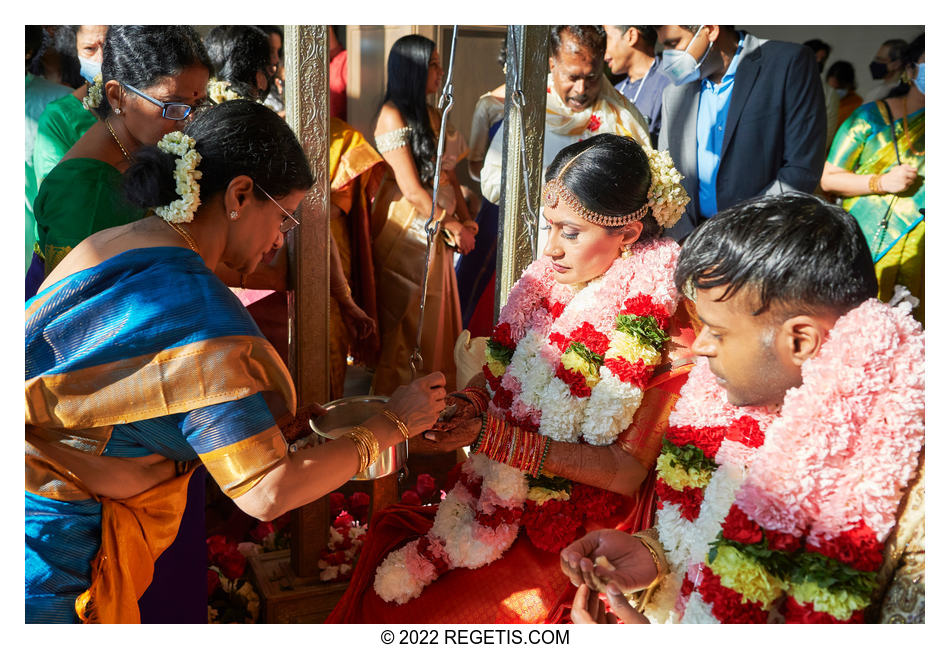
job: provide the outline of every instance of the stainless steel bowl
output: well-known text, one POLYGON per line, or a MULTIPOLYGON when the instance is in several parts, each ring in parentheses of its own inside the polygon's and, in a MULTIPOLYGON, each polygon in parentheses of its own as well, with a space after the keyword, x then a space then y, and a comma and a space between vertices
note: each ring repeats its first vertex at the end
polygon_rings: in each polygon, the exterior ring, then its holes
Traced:
MULTIPOLYGON (((320 442, 335 439, 343 435, 354 425, 361 424, 382 410, 388 401, 388 396, 351 396, 332 401, 322 406, 328 411, 322 416, 311 418, 310 425, 317 435, 320 442)), ((408 456, 408 442, 401 442, 387 449, 381 448, 378 459, 365 470, 354 475, 350 480, 371 480, 390 475, 402 469, 408 456)))

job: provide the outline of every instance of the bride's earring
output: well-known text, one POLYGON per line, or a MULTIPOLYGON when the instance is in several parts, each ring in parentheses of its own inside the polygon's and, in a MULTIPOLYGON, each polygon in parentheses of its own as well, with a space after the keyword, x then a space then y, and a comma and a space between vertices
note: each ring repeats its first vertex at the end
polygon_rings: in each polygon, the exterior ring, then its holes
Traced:
POLYGON ((620 257, 626 259, 633 255, 632 251, 632 245, 628 245, 621 248, 620 257))
POLYGON ((239 216, 238 212, 236 210, 232 210, 229 214, 230 219, 232 220, 236 220, 240 217, 239 216))

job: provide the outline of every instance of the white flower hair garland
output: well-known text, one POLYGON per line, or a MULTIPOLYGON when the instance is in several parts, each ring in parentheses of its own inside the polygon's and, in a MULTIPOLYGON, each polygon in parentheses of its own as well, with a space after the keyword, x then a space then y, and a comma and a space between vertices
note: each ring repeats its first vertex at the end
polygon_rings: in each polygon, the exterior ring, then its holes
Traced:
POLYGON ((647 155, 651 171, 652 182, 648 195, 654 218, 661 227, 666 228, 672 227, 679 219, 685 210, 690 198, 680 182, 684 177, 675 167, 668 151, 657 151, 645 145, 644 150, 647 155))
POLYGON ((197 181, 201 178, 202 172, 196 169, 201 160, 201 155, 196 151, 194 139, 180 131, 175 131, 165 135, 158 143, 158 147, 161 151, 178 156, 175 165, 176 190, 180 197, 168 205, 154 208, 155 212, 162 218, 171 223, 187 223, 193 220, 195 212, 200 204, 199 194, 200 188, 197 181))
POLYGON ((82 101, 83 105, 87 110, 97 108, 101 103, 103 95, 103 80, 101 74, 95 75, 93 83, 89 86, 86 97, 84 97, 82 101))

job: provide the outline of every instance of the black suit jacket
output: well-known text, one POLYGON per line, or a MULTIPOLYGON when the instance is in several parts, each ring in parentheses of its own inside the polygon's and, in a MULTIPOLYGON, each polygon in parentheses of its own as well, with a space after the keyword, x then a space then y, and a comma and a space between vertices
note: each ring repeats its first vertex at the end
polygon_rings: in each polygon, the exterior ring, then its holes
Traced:
MULTIPOLYGON (((739 54, 724 135, 722 151, 716 184, 718 209, 722 210, 748 198, 791 190, 811 193, 817 188, 823 166, 826 123, 823 92, 813 53, 802 45, 777 41, 764 41, 746 33, 743 49, 739 54)), ((662 123, 658 146, 659 150, 668 149, 677 168, 684 176, 683 185, 692 199, 680 221, 666 233, 680 241, 704 220, 698 209, 699 194, 696 128, 701 82, 697 80, 681 86, 668 85, 663 96, 662 123)))

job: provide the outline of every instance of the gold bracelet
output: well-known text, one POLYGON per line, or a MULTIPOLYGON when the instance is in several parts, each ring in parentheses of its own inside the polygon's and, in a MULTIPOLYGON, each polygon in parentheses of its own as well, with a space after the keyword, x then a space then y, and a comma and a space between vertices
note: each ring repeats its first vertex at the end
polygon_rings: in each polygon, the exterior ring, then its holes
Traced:
POLYGON ((645 590, 650 591, 669 573, 669 567, 665 557, 665 552, 658 539, 653 536, 657 533, 652 529, 635 533, 630 535, 638 540, 647 548, 651 555, 655 564, 657 571, 657 576, 645 590))
POLYGON ((407 442, 410 438, 409 429, 405 423, 401 421, 395 413, 388 409, 383 409, 382 414, 392 422, 398 429, 407 442))
POLYGON ((869 191, 873 194, 881 194, 882 192, 880 185, 881 174, 872 174, 869 179, 868 183, 869 187, 869 191))
POLYGON ((373 432, 369 429, 363 426, 358 425, 351 428, 344 436, 354 442, 360 458, 360 465, 357 472, 363 472, 368 467, 376 461, 379 455, 379 444, 373 432))

